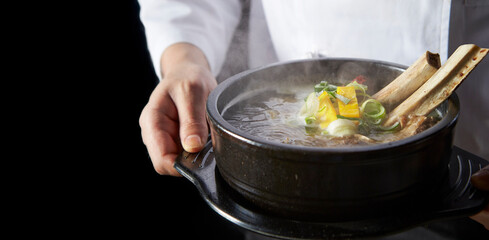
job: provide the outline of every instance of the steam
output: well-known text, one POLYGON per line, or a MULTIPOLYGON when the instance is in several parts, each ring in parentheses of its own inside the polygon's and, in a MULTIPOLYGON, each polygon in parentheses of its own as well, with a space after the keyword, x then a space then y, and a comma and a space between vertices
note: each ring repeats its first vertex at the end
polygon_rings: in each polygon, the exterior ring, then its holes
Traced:
POLYGON ((278 61, 273 45, 269 31, 267 22, 264 17, 264 13, 262 3, 258 1, 242 0, 242 13, 241 20, 235 32, 231 43, 228 49, 225 62, 220 73, 217 77, 217 81, 220 83, 231 76, 249 69, 255 68, 267 65, 278 61), (253 56, 252 59, 248 56, 253 56))
POLYGON ((242 3, 242 13, 240 22, 236 29, 232 40, 227 52, 225 61, 221 71, 217 77, 218 84, 231 76, 232 76, 238 73, 249 69, 248 62, 249 57, 248 50, 249 21, 250 17, 250 0, 243 0, 242 3))
POLYGON ((254 78, 249 88, 242 89, 242 91, 270 88, 270 84, 277 88, 277 84, 287 87, 298 85, 304 85, 304 83, 317 83, 323 80, 333 83, 340 84, 347 84, 360 74, 368 77, 367 85, 371 94, 380 89, 400 74, 401 68, 396 71, 391 71, 374 66, 383 63, 376 61, 354 62, 356 61, 346 61, 341 64, 332 63, 324 60, 329 58, 320 51, 305 53, 304 57, 311 60, 296 60, 299 61, 315 61, 315 63, 299 64, 294 64, 292 72, 288 63, 295 61, 290 61, 278 63, 278 59, 274 50, 261 2, 256 3, 256 1, 242 0, 242 14, 240 23, 235 31, 233 39, 228 49, 225 62, 220 73, 217 77, 219 83, 239 73, 247 70, 274 64, 273 71, 267 71, 267 74, 254 74, 250 77, 254 78), (281 77, 280 81, 275 81, 274 77, 281 77), (251 60, 249 55, 254 56, 251 60), (389 79, 386 83, 385 78, 389 79), (254 28, 250 31, 250 27, 254 28))

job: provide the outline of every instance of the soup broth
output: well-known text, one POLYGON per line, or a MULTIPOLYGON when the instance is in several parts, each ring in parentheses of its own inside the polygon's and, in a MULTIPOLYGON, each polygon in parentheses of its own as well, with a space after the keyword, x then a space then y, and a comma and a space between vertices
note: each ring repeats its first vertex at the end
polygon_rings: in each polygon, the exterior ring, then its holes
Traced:
MULTIPOLYGON (((285 89, 266 89, 254 92, 245 96, 240 97, 235 103, 230 103, 227 107, 223 109, 222 115, 225 120, 241 131, 249 134, 269 141, 288 144, 317 147, 336 147, 356 145, 365 145, 383 143, 398 140, 403 137, 397 132, 371 132, 363 135, 357 134, 350 136, 343 137, 331 136, 323 134, 315 128, 306 127, 303 123, 303 119, 298 118, 298 114, 304 104, 305 100, 311 92, 311 85, 305 85, 303 86, 296 86, 285 89)), ((422 129, 426 129, 432 126, 442 117, 436 112, 430 115, 429 119, 423 123, 422 129)))

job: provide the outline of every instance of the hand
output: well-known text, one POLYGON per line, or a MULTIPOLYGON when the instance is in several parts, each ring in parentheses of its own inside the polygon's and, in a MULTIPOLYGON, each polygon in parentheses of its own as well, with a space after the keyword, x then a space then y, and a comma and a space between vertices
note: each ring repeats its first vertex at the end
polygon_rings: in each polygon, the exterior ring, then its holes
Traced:
POLYGON ((208 136, 208 129, 205 114, 205 103, 210 92, 216 87, 217 83, 210 70, 204 54, 196 46, 185 43, 179 43, 171 46, 163 53, 161 61, 163 78, 152 93, 148 102, 142 112, 139 120, 143 141, 146 146, 155 169, 159 174, 166 175, 181 176, 173 167, 176 156, 184 149, 189 152, 198 152, 203 148, 208 136))
MULTIPOLYGON (((483 168, 474 174, 472 175, 471 180, 472 184, 477 188, 484 191, 489 191, 489 165, 488 165, 483 168)), ((473 216, 471 216, 472 219, 482 224, 488 231, 489 229, 489 205, 487 205, 481 212, 473 216)))

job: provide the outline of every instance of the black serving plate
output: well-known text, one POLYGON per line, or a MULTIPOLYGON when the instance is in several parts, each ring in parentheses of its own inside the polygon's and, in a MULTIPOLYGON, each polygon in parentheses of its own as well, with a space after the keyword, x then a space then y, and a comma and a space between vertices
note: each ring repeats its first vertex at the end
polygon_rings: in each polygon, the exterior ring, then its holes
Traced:
POLYGON ((192 182, 197 188, 203 198, 211 208, 228 220, 246 229, 268 236, 289 239, 346 239, 370 237, 392 234, 412 228, 428 222, 449 218, 462 217, 472 215, 482 210, 489 201, 489 194, 475 189, 470 182, 470 176, 489 163, 485 160, 459 148, 454 145, 449 165, 449 175, 443 187, 428 197, 426 203, 413 203, 394 213, 373 219, 362 219, 351 221, 341 221, 337 222, 325 221, 306 221, 285 218, 266 211, 245 199, 229 186, 222 178, 217 169, 211 141, 208 141, 205 147, 201 152, 193 154, 185 152, 177 157, 175 164, 177 171, 192 182))

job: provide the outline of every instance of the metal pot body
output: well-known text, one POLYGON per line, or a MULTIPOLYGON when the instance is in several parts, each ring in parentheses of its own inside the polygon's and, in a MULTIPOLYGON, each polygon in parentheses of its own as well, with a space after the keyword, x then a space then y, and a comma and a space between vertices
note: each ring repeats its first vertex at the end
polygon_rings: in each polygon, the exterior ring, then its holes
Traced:
POLYGON ((455 93, 437 109, 443 114, 442 120, 434 126, 412 137, 389 143, 365 146, 323 148, 289 145, 267 141, 240 131, 229 124, 220 114, 230 105, 235 103, 249 94, 263 89, 307 83, 312 85, 324 79, 331 79, 335 82, 350 81, 358 75, 364 75, 369 81, 369 89, 377 90, 386 85, 402 72, 406 67, 389 63, 369 60, 351 59, 314 59, 280 63, 257 69, 250 70, 234 76, 221 83, 209 96, 207 103, 207 114, 217 167, 224 180, 235 190, 247 199, 270 212, 291 218, 333 221, 369 218, 400 210, 409 210, 409 206, 417 206, 419 202, 430 200, 430 192, 446 184, 449 157, 451 152, 454 130, 459 110, 459 104, 455 93))

